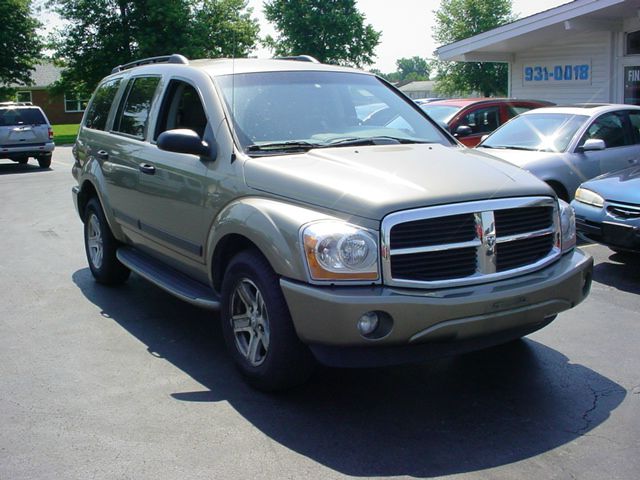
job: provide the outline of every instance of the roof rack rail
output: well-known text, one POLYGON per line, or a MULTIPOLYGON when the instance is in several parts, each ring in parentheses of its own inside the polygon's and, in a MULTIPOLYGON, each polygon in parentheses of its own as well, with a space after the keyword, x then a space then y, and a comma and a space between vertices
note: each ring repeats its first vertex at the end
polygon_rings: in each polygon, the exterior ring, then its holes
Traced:
POLYGON ((276 57, 273 59, 282 60, 300 61, 307 62, 316 63, 320 63, 317 59, 312 56, 308 55, 295 55, 297 56, 292 56, 276 57))
POLYGON ((189 64, 189 60, 182 55, 178 54, 174 54, 162 56, 150 57, 138 60, 117 66, 112 69, 111 74, 116 73, 128 69, 143 65, 161 63, 181 64, 185 65, 189 64))
POLYGON ((19 102, 13 101, 6 101, 4 102, 0 102, 0 106, 33 106, 33 103, 31 102, 17 101, 19 102))

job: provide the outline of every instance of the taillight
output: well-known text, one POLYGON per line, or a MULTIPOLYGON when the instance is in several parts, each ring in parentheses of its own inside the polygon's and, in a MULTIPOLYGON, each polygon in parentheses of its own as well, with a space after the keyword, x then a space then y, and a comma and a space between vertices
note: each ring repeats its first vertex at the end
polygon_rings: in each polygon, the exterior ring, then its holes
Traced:
POLYGON ((50 126, 48 129, 48 133, 49 139, 53 139, 54 136, 53 131, 53 130, 50 126))

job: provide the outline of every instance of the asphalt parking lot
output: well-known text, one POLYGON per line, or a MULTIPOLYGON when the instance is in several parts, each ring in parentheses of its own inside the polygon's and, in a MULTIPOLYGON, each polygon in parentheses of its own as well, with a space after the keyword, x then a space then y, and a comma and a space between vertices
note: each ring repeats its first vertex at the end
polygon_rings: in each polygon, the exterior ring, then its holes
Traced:
POLYGON ((631 262, 597 244, 583 247, 597 260, 590 298, 524 341, 478 353, 395 368, 356 370, 321 369, 307 386, 285 394, 265 395, 245 386, 226 354, 216 316, 176 300, 134 274, 123 287, 109 288, 94 284, 86 262, 82 240, 82 225, 73 208, 70 147, 58 147, 50 170, 40 170, 32 160, 27 166, 0 160, 0 229, 2 241, 0 263, 0 479, 163 479, 256 478, 433 477, 499 479, 637 479, 640 469, 640 261, 631 262))

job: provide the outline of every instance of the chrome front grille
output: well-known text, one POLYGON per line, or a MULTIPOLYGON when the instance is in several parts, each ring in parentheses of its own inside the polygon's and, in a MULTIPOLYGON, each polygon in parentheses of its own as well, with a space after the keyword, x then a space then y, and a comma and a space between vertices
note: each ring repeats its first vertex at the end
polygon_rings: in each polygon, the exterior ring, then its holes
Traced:
POLYGON ((559 219, 555 200, 547 197, 527 197, 521 198, 492 200, 426 208, 395 213, 386 217, 382 223, 383 246, 382 260, 385 283, 396 286, 419 287, 432 287, 465 285, 500 279, 520 274, 540 268, 554 260, 560 255, 559 219))
POLYGON ((608 202, 607 209, 608 213, 612 215, 620 218, 627 219, 640 218, 640 205, 618 203, 608 202))

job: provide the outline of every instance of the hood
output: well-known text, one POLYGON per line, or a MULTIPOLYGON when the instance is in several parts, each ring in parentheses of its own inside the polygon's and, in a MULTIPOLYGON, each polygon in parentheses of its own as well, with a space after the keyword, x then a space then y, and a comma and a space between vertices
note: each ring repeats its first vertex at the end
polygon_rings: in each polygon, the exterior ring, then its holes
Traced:
POLYGON ((258 157, 247 160, 245 164, 245 180, 250 187, 279 196, 357 216, 379 220, 389 213, 401 210, 443 204, 515 196, 554 195, 545 184, 527 172, 487 155, 468 149, 432 144, 410 144, 316 149, 303 154, 258 157))
POLYGON ((549 159, 556 159, 565 155, 564 153, 552 152, 532 151, 512 149, 492 149, 480 147, 477 147, 477 151, 483 152, 499 158, 519 167, 525 169, 535 163, 544 162, 549 159))
POLYGON ((583 183, 581 186, 597 193, 607 200, 633 204, 640 204, 640 166, 634 166, 625 169, 605 174, 583 183))

